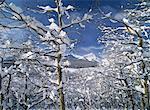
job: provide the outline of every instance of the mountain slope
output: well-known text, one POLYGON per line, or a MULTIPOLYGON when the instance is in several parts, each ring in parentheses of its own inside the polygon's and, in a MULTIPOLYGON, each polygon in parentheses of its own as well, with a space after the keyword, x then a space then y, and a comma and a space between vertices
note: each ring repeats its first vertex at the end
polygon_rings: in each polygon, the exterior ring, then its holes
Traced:
POLYGON ((98 62, 93 60, 91 57, 85 58, 84 56, 82 57, 83 56, 79 57, 75 55, 69 55, 65 57, 65 60, 68 60, 70 63, 69 68, 82 68, 95 67, 98 65, 98 62))

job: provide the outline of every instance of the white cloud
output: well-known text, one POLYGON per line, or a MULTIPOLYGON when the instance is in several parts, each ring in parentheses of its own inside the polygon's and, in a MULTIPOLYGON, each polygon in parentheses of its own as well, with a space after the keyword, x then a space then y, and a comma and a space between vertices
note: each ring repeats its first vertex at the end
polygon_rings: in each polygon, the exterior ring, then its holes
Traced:
POLYGON ((118 20, 123 20, 121 19, 125 18, 125 13, 121 12, 117 13, 116 13, 114 17, 114 18, 118 20))
POLYGON ((100 50, 102 48, 99 46, 100 47, 96 46, 92 46, 88 47, 81 47, 81 51, 82 50, 86 52, 90 52, 96 50, 100 50))

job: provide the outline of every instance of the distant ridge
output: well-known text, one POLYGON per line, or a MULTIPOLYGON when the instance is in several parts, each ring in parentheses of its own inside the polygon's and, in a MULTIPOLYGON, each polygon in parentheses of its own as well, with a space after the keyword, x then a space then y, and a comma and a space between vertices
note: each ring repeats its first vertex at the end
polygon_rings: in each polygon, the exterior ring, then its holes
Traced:
POLYGON ((98 63, 95 59, 95 62, 94 60, 90 60, 90 61, 83 56, 82 58, 82 56, 77 58, 76 55, 69 55, 64 57, 66 58, 63 60, 68 60, 70 63, 71 64, 67 67, 72 68, 82 68, 95 67, 99 64, 98 63))

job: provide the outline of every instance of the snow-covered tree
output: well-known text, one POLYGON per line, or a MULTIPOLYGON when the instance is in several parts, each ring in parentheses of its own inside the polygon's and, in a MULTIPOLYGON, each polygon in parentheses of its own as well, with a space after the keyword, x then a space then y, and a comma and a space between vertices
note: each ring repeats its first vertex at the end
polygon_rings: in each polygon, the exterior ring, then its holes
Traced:
MULTIPOLYGON (((49 19, 50 24, 49 26, 45 26, 33 18, 29 16, 24 15, 23 10, 16 6, 12 3, 8 4, 4 2, 1 5, 1 12, 3 16, 2 21, 0 25, 3 30, 9 30, 9 31, 17 29, 26 29, 32 32, 36 33, 39 39, 36 43, 29 40, 23 44, 13 45, 7 47, 9 54, 12 50, 14 52, 13 56, 15 60, 14 64, 13 73, 13 77, 8 74, 6 77, 9 77, 8 83, 10 92, 10 104, 8 103, 5 107, 2 103, 1 107, 7 108, 8 104, 10 108, 24 109, 41 108, 46 108, 53 109, 52 107, 58 110, 58 104, 60 110, 65 110, 65 105, 63 89, 62 72, 62 60, 65 54, 67 48, 71 43, 67 35, 67 32, 63 31, 67 28, 71 27, 76 24, 78 24, 84 28, 83 22, 93 19, 91 15, 85 14, 82 18, 78 17, 74 19, 71 19, 68 11, 75 9, 72 5, 64 6, 61 0, 55 0, 56 8, 52 8, 49 6, 38 6, 44 13, 51 12, 56 12, 57 17, 56 19, 52 18, 49 19), (64 22, 66 17, 70 23, 66 24, 64 22), (8 24, 4 21, 7 20, 10 22, 15 22, 14 24, 12 23, 8 24), (59 101, 57 100, 59 97, 59 101)), ((3 100, 3 94, 1 91, 1 100, 3 100)), ((9 40, 5 44, 11 44, 9 40)), ((4 103, 3 102, 7 103, 7 101, 0 102, 4 103)), ((7 72, 9 68, 6 68, 7 72)))
POLYGON ((44 6, 39 6, 39 8, 43 9, 43 12, 52 12, 52 11, 56 12, 57 16, 58 25, 57 23, 56 25, 54 18, 51 18, 49 19, 50 25, 48 26, 49 30, 46 35, 45 37, 41 36, 41 40, 47 44, 49 48, 51 48, 52 51, 48 53, 51 54, 53 53, 55 60, 55 64, 57 76, 56 80, 58 81, 58 85, 59 97, 60 110, 65 110, 64 94, 63 91, 63 82, 62 78, 63 74, 62 71, 62 67, 61 63, 64 56, 65 50, 66 52, 67 47, 69 47, 70 43, 70 41, 68 37, 66 32, 63 30, 70 27, 73 25, 78 24, 83 27, 82 22, 93 19, 92 18, 92 16, 87 14, 84 15, 83 18, 76 17, 78 18, 74 19, 70 19, 70 23, 69 24, 65 24, 64 18, 66 15, 68 20, 70 17, 69 13, 67 12, 70 10, 74 10, 74 7, 70 5, 66 6, 64 6, 61 0, 55 0, 56 6, 56 8, 53 8, 49 6, 42 7, 44 6))
POLYGON ((104 18, 109 18, 111 22, 116 23, 116 22, 121 24, 123 26, 121 27, 112 27, 100 26, 99 28, 103 31, 104 35, 98 40, 106 46, 106 52, 104 53, 109 54, 104 58, 111 64, 109 65, 114 65, 110 72, 110 73, 114 70, 112 69, 116 69, 120 70, 117 72, 113 72, 112 78, 115 77, 116 79, 122 81, 120 82, 119 83, 121 89, 123 85, 124 85, 126 89, 125 89, 127 97, 129 98, 130 102, 127 101, 126 104, 130 106, 127 107, 132 107, 132 109, 138 109, 136 108, 144 109, 148 109, 149 107, 149 78, 149 48, 149 20, 148 20, 150 12, 149 11, 149 2, 142 2, 138 4, 138 8, 125 10, 125 12, 126 18, 120 19, 122 20, 115 19, 109 15, 111 15, 110 13, 106 14, 104 18), (140 103, 141 101, 141 107, 140 105, 139 107, 140 103), (122 86, 122 82, 124 83, 122 86), (109 58, 106 57, 110 56, 109 58))

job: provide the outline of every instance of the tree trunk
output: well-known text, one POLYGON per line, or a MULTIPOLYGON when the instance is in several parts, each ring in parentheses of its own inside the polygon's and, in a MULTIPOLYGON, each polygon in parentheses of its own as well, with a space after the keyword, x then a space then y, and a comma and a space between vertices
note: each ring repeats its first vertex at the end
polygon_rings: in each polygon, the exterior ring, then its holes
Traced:
MULTIPOLYGON (((11 74, 9 74, 9 76, 7 88, 7 94, 8 96, 10 91, 9 88, 10 90, 11 78, 11 74)), ((10 103, 10 99, 11 100, 9 96, 7 100, 8 102, 9 103, 10 103)), ((11 110, 11 107, 7 108, 11 110)))
POLYGON ((145 109, 150 110, 148 109, 150 105, 149 100, 149 90, 148 79, 148 75, 145 75, 144 80, 144 85, 145 97, 144 95, 145 101, 145 109))
MULTIPOLYGON (((59 109, 61 110, 65 110, 65 106, 64 97, 62 83, 62 69, 60 63, 60 62, 62 58, 62 54, 58 53, 57 60, 57 72, 58 76, 59 90, 59 105, 60 103, 59 109)), ((57 13, 58 19, 58 24, 60 28, 59 32, 60 31, 62 30, 62 22, 63 24, 62 20, 61 7, 61 0, 55 0, 58 11, 57 13)), ((60 50, 60 47, 59 48, 60 50)))
POLYGON ((3 104, 2 106, 3 102, 3 98, 2 89, 2 78, 0 74, 0 110, 3 110, 3 104))
MULTIPOLYGON (((27 104, 28 97, 26 92, 28 88, 27 81, 27 75, 25 75, 25 103, 27 104)), ((25 110, 29 109, 28 108, 25 104, 25 110)))
POLYGON ((144 95, 145 94, 141 93, 142 98, 141 99, 141 110, 145 110, 145 104, 144 99, 144 95))
POLYGON ((132 106, 132 110, 135 110, 135 105, 132 93, 131 92, 130 90, 130 98, 132 106))
MULTIPOLYGON (((0 72, 0 110, 3 110, 3 106, 2 103, 3 105, 3 100, 2 87, 2 77, 0 72)), ((3 58, 1 58, 0 66, 0 70, 2 73, 3 62, 3 58)))
POLYGON ((59 54, 57 58, 57 68, 58 76, 59 90, 59 97, 60 105, 59 109, 61 110, 65 110, 65 106, 64 97, 63 91, 62 80, 62 69, 60 64, 61 58, 61 54, 59 54))
MULTIPOLYGON (((128 90, 127 93, 129 99, 130 97, 131 105, 132 110, 135 110, 135 103, 134 102, 132 90, 128 90)), ((130 87, 128 84, 128 83, 126 79, 124 81, 125 83, 127 88, 131 88, 130 87)))

